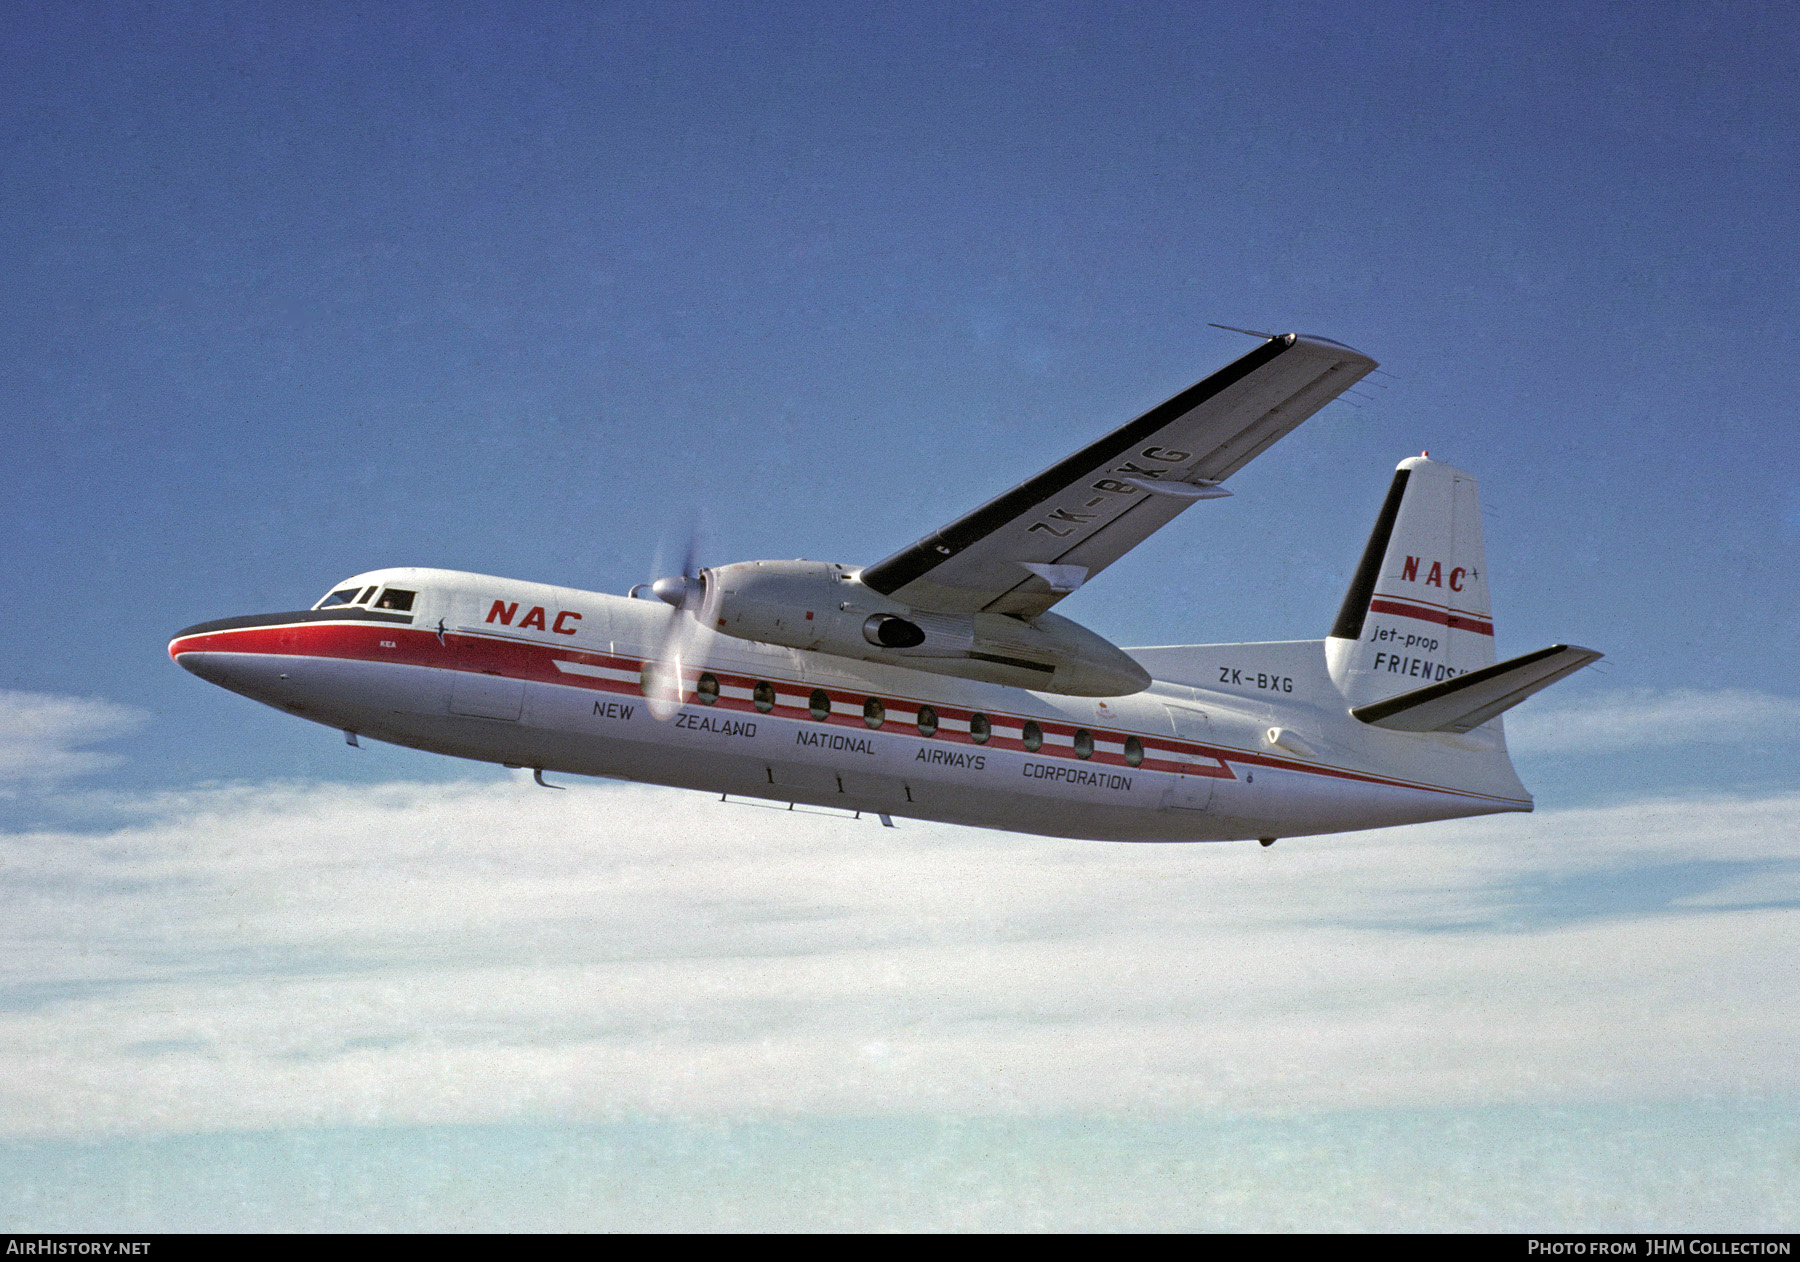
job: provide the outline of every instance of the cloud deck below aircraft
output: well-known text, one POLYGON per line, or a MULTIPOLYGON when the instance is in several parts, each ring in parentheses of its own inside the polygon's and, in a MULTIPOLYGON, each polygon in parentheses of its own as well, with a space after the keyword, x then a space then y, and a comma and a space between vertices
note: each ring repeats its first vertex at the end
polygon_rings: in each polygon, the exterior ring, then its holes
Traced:
POLYGON ((690 1117, 1252 1112, 1763 1097, 1800 1095, 1790 1049, 1800 1028, 1796 856, 1800 795, 1672 800, 1250 846, 1130 847, 766 811, 643 786, 578 785, 566 794, 495 783, 242 786, 144 798, 124 825, 0 835, 6 873, 0 989, 0 1137, 154 1134, 322 1125, 509 1123, 644 1113, 690 1117))

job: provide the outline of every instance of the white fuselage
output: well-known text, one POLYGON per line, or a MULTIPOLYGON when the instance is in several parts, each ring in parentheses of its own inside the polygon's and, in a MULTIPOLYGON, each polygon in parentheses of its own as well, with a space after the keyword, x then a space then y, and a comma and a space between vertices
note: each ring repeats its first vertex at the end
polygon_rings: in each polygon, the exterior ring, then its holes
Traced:
POLYGON ((1139 650, 1134 655, 1156 679, 1146 691, 1110 699, 1054 695, 702 632, 683 640, 681 699, 653 714, 644 694, 643 668, 671 643, 671 621, 687 616, 663 603, 444 570, 392 569, 361 576, 355 583, 403 585, 416 595, 404 615, 356 606, 238 619, 188 629, 171 642, 171 656, 202 678, 304 718, 383 741, 454 756, 556 772, 619 778, 741 796, 1061 836, 1132 841, 1194 841, 1295 836, 1531 808, 1505 757, 1494 758, 1499 729, 1460 737, 1389 732, 1349 718, 1320 641, 1139 650), (718 684, 696 689, 702 671, 718 684))

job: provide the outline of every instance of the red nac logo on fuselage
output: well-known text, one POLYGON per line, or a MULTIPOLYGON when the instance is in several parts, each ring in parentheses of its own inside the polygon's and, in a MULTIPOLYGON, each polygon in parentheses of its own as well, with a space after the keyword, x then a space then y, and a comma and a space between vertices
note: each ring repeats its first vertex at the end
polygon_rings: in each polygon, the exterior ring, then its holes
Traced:
MULTIPOLYGON (((565 635, 575 635, 578 629, 573 626, 565 626, 565 622, 579 622, 582 617, 581 613, 566 610, 557 612, 553 622, 546 626, 546 607, 534 606, 519 620, 518 629, 548 630, 565 635)), ((513 626, 513 619, 519 607, 519 602, 507 603, 494 599, 484 622, 491 623, 497 622, 505 626, 513 626)))
MULTIPOLYGON (((1433 560, 1423 584, 1442 588, 1445 584, 1442 561, 1433 560)), ((1404 581, 1417 582, 1421 558, 1409 555, 1405 557, 1401 577, 1404 581)), ((1461 592, 1467 570, 1461 566, 1450 570, 1448 581, 1451 590, 1461 592)))

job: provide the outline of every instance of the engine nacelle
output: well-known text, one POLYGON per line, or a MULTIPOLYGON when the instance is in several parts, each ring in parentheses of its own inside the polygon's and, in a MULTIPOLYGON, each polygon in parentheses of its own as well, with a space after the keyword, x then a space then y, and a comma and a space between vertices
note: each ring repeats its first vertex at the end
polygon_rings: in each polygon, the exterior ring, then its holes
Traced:
POLYGON ((828 563, 761 561, 707 568, 703 615, 715 630, 741 638, 994 683, 1068 695, 1115 696, 1139 692, 1151 682, 1147 672, 1111 642, 1070 620, 1047 612, 1028 622, 1004 614, 936 614, 903 606, 861 585, 854 570, 828 563))

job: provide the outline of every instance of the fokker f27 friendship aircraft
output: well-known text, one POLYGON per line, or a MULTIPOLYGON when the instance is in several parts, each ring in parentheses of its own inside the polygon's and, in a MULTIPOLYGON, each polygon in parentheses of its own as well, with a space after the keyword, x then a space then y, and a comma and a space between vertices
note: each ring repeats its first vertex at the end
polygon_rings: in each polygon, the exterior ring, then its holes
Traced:
POLYGON ((186 628, 169 645, 173 660, 202 678, 308 720, 424 751, 536 769, 620 778, 771 800, 1078 838, 1144 841, 1261 840, 1532 809, 1508 758, 1500 714, 1601 654, 1561 644, 1496 663, 1477 483, 1463 471, 1422 456, 1400 462, 1335 623, 1323 640, 1122 649, 1051 609, 1194 502, 1227 495, 1225 480, 1377 366, 1367 357, 1327 338, 1279 335, 1145 414, 915 543, 864 569, 810 561, 744 561, 660 579, 639 599, 446 570, 392 567, 345 579, 311 610, 230 618, 186 628))

